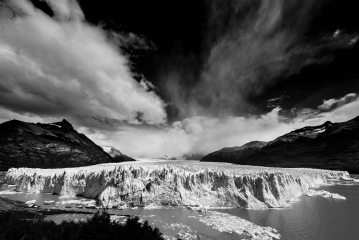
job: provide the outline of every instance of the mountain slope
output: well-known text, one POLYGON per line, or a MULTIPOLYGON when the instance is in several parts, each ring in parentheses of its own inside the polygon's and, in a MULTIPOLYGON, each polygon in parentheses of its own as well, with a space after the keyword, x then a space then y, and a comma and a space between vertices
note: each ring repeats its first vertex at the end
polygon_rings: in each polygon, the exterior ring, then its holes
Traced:
POLYGON ((265 146, 266 146, 267 142, 256 141, 252 141, 240 147, 232 147, 224 148, 218 151, 209 154, 205 156, 201 159, 201 161, 212 162, 232 162, 241 161, 259 150, 265 146))
POLYGON ((131 158, 121 152, 117 149, 113 147, 109 146, 101 146, 105 152, 109 154, 116 162, 121 162, 125 160, 126 161, 133 161, 135 160, 131 158))
POLYGON ((22 122, 17 120, 13 120, 0 124, 0 171, 5 171, 12 167, 28 167, 55 168, 83 166, 104 163, 124 161, 128 159, 119 159, 115 160, 100 147, 93 142, 84 135, 74 130, 71 124, 65 120, 56 123, 48 124, 35 123, 37 124, 22 122))
POLYGON ((349 121, 340 123, 335 123, 327 122, 319 126, 307 127, 296 130, 275 139, 259 150, 249 154, 243 157, 243 151, 237 150, 227 153, 223 153, 214 160, 206 156, 200 161, 220 161, 241 164, 276 167, 303 167, 327 169, 338 170, 345 170, 351 173, 359 173, 359 116, 349 121))

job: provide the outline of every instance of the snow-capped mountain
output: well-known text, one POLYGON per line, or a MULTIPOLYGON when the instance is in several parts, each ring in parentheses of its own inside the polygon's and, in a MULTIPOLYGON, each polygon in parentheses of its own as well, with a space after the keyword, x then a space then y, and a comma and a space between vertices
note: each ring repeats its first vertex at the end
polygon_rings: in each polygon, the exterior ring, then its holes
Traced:
POLYGON ((310 126, 298 129, 279 137, 272 141, 267 144, 269 145, 274 144, 280 142, 293 142, 299 139, 304 138, 310 138, 314 139, 315 138, 320 134, 325 132, 331 127, 334 125, 332 122, 328 121, 323 124, 318 126, 310 126))
POLYGON ((133 159, 124 154, 117 149, 111 146, 101 145, 102 149, 112 157, 113 159, 118 160, 124 159, 126 161, 133 161, 133 159))
POLYGON ((101 145, 101 146, 105 152, 107 152, 110 156, 114 157, 123 155, 118 149, 114 148, 115 147, 101 145))

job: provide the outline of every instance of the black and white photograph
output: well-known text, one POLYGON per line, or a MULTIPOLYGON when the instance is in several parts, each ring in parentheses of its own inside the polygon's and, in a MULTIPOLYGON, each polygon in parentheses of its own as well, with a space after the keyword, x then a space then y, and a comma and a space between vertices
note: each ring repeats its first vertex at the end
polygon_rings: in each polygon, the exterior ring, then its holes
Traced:
POLYGON ((357 1, 321 0, 118 0, 0 0, 0 240, 238 240, 242 239, 265 240, 359 240, 359 15, 357 1))

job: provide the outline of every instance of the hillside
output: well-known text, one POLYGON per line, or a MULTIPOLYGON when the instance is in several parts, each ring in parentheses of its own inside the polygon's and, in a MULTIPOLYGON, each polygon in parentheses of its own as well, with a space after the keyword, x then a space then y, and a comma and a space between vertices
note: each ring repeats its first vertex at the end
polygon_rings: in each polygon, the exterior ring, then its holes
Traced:
POLYGON ((266 146, 267 142, 256 141, 252 141, 239 147, 230 147, 224 148, 220 150, 209 154, 200 159, 202 160, 200 161, 215 162, 231 162, 242 161, 249 156, 254 153, 258 151, 265 146, 266 146))
POLYGON ((262 166, 279 167, 304 167, 348 171, 351 173, 359 173, 359 116, 349 121, 340 123, 335 123, 327 122, 319 126, 313 126, 301 128, 279 137, 262 147, 250 152, 244 146, 237 148, 232 148, 230 152, 222 150, 210 154, 201 159, 201 161, 213 161, 262 166))
POLYGON ((84 166, 102 163, 119 162, 131 160, 129 157, 124 158, 120 157, 114 159, 100 147, 93 142, 83 134, 77 132, 68 121, 64 120, 60 122, 49 124, 35 123, 28 123, 16 120, 11 120, 0 124, 0 171, 5 171, 12 167, 29 167, 56 168, 84 166))

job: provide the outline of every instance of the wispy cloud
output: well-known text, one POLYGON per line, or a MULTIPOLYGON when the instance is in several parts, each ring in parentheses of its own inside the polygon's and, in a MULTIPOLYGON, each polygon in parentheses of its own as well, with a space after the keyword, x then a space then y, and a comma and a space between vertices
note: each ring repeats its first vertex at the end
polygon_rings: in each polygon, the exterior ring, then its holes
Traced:
POLYGON ((274 98, 267 100, 268 104, 267 103, 267 107, 272 108, 270 107, 276 108, 274 107, 279 107, 280 105, 283 101, 283 99, 290 97, 287 95, 281 95, 280 97, 274 98))
POLYGON ((359 115, 359 98, 356 93, 349 93, 342 97, 337 99, 333 98, 328 100, 323 100, 323 103, 315 108, 311 108, 307 107, 304 108, 294 107, 288 112, 284 115, 288 115, 287 120, 291 122, 291 119, 301 119, 311 125, 315 125, 323 121, 323 119, 326 121, 331 121, 338 122, 345 121, 349 119, 353 118, 359 115))
POLYGON ((330 109, 332 110, 326 111, 321 111, 314 114, 310 117, 306 119, 306 122, 310 125, 318 125, 318 123, 320 123, 324 121, 341 122, 349 120, 355 117, 359 116, 359 99, 358 97, 351 101, 338 105, 334 108, 334 107, 330 109))
MULTIPOLYGON (((182 85, 181 74, 174 73, 165 78, 168 89, 172 94, 172 100, 179 109, 183 116, 203 115, 208 116, 221 116, 240 115, 250 108, 250 99, 260 94, 267 88, 275 83, 301 71, 305 66, 323 64, 332 61, 334 57, 330 53, 337 49, 350 48, 356 43, 355 34, 346 34, 342 32, 331 34, 323 39, 322 35, 313 36, 309 39, 305 37, 305 33, 309 26, 314 15, 324 1, 247 0, 240 1, 232 0, 224 1, 214 0, 209 3, 208 21, 205 28, 206 38, 205 42, 207 47, 203 57, 204 65, 198 82, 193 86, 182 85)), ((271 104, 272 107, 279 106, 271 104)))
POLYGON ((318 107, 319 110, 325 111, 329 111, 342 106, 346 104, 354 101, 357 100, 357 94, 355 93, 350 93, 344 96, 344 97, 337 99, 334 98, 326 100, 323 100, 323 104, 322 104, 319 106, 318 107))
POLYGON ((337 29, 332 36, 325 36, 323 39, 330 42, 334 45, 351 47, 351 46, 356 44, 359 38, 359 34, 355 32, 352 32, 350 33, 344 30, 337 29))
MULTIPOLYGON (((165 104, 151 89, 145 78, 140 84, 135 80, 129 66, 130 62, 117 45, 118 41, 123 42, 126 37, 108 33, 100 27, 89 24, 84 18, 84 14, 76 1, 68 0, 46 0, 54 13, 53 18, 33 6, 31 2, 26 0, 10 0, 1 5, 0 24, 0 107, 21 114, 34 114, 44 117, 66 117, 80 122, 85 117, 102 117, 130 122, 138 123, 137 115, 141 113, 142 121, 151 124, 162 124, 166 122, 165 104)), ((126 44, 135 39, 139 40, 132 35, 126 39, 126 44)), ((82 122, 85 125, 87 120, 82 122)))

